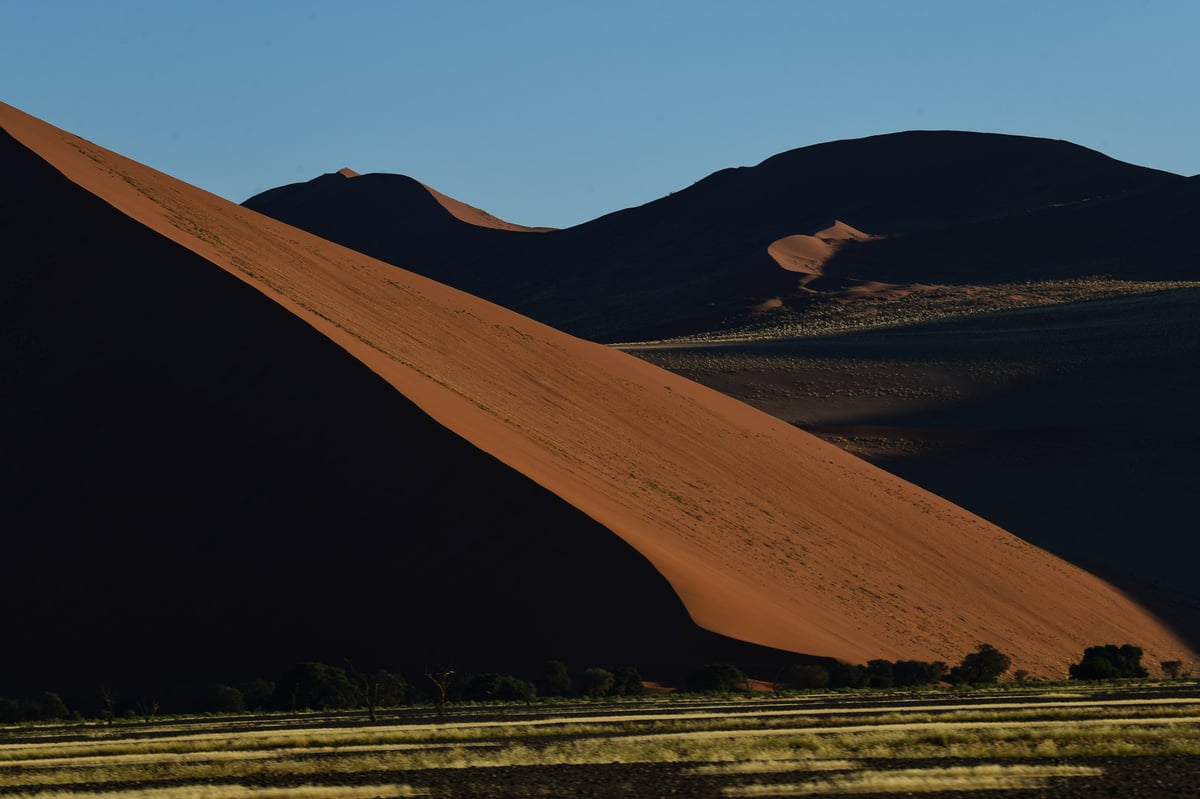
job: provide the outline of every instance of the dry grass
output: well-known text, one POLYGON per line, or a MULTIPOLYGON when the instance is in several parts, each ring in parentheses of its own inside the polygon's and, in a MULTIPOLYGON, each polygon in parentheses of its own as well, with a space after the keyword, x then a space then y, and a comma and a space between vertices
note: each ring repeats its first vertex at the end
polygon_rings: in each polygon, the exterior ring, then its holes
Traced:
POLYGON ((740 326, 660 341, 617 344, 621 347, 655 344, 701 344, 760 341, 828 335, 870 330, 878 330, 964 318, 980 314, 1058 305, 1200 287, 1200 281, 1133 281, 1094 276, 1061 280, 1027 281, 989 285, 918 285, 898 286, 886 293, 851 297, 834 294, 790 299, 789 306, 759 315, 740 326))
POLYGON ((83 726, 28 730, 32 737, 76 735, 85 740, 21 743, 11 732, 0 754, 0 783, 41 799, 103 795, 151 799, 216 795, 186 791, 221 782, 220 796, 262 798, 417 795, 407 785, 425 770, 657 763, 686 765, 686 775, 707 780, 749 775, 854 771, 850 774, 795 786, 743 786, 746 795, 771 795, 878 790, 884 782, 896 791, 965 790, 964 784, 1022 785, 1051 776, 1086 775, 1087 770, 1056 773, 1015 769, 1019 761, 1105 756, 1179 755, 1200 758, 1200 700, 1191 697, 1041 701, 1033 693, 1025 703, 1002 697, 977 703, 939 703, 934 699, 845 707, 830 701, 818 708, 809 700, 789 702, 667 703, 644 712, 566 712, 567 719, 518 717, 503 723, 395 724, 378 727, 321 727, 322 719, 306 719, 293 729, 249 730, 234 721, 216 720, 206 729, 163 726, 132 735, 133 730, 83 726), (368 772, 374 779, 394 773, 402 785, 365 793, 336 793, 350 789, 324 785, 315 793, 266 793, 254 786, 346 780, 368 772), (1010 761, 971 769, 903 769, 905 761, 948 758, 972 761, 1010 761), (855 772, 855 760, 894 760, 897 769, 855 772), (122 792, 130 783, 147 786, 138 792, 122 792))

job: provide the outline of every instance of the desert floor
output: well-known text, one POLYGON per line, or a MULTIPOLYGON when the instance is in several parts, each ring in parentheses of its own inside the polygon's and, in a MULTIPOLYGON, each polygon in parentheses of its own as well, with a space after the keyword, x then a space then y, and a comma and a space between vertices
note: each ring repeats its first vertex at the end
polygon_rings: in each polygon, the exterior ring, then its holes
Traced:
POLYGON ((387 711, 371 724, 364 713, 235 716, 0 728, 0 795, 42 799, 103 796, 108 798, 251 797, 278 799, 421 796, 442 797, 660 797, 822 796, 939 794, 949 796, 1193 796, 1200 773, 1200 681, 1181 680, 1153 685, 1065 684, 957 692, 764 695, 715 699, 665 697, 621 701, 452 706, 441 720, 426 706, 387 711))

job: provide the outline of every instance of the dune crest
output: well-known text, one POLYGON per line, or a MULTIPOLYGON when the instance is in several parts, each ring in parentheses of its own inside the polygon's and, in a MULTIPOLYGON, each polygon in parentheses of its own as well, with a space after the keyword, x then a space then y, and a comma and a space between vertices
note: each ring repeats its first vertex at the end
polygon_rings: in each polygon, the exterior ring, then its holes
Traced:
MULTIPOLYGON (((942 500, 773 417, 619 352, 572 337, 484 301, 260 216, 2 105, 0 122, 15 137, 73 182, 272 299, 346 350, 436 420, 602 523, 644 555, 669 580, 697 624, 722 635, 789 651, 831 656, 858 662, 877 657, 957 660, 983 640, 995 644, 1034 676, 1059 677, 1086 645, 1130 641, 1143 645, 1151 662, 1195 657, 1170 631, 1103 581, 942 500)), ((562 568, 587 568, 587 553, 575 553, 562 568)))
POLYGON ((528 227, 508 222, 480 209, 459 201, 440 192, 425 184, 421 184, 450 214, 460 221, 480 227, 516 232, 545 232, 553 229, 542 227, 528 227))
POLYGON ((833 224, 812 234, 796 234, 777 239, 768 246, 768 254, 785 270, 809 276, 800 280, 802 286, 824 274, 823 265, 837 250, 847 240, 866 240, 874 237, 836 219, 833 224))

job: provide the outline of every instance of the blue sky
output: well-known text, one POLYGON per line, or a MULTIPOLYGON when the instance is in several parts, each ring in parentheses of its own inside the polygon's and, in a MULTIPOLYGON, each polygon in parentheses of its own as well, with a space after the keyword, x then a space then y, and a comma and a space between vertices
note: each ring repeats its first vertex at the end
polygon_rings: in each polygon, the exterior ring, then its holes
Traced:
POLYGON ((397 2, 72 2, 0 0, 0 100, 235 202, 268 188, 349 166, 360 172, 402 172, 515 223, 566 226, 665 195, 723 167, 754 164, 778 152, 824 141, 911 129, 966 129, 1067 139, 1130 162, 1186 174, 1200 173, 1200 2, 879 1, 799 2, 397 2))

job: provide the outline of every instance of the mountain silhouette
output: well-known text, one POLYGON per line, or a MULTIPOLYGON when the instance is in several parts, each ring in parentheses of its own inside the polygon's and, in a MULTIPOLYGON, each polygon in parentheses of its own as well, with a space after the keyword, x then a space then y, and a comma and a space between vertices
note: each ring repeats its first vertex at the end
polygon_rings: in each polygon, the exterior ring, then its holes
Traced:
MULTIPOLYGON (((723 329, 763 303, 795 292, 799 282, 767 252, 775 242, 793 236, 812 236, 839 221, 871 236, 839 251, 827 271, 843 279, 823 286, 837 288, 847 279, 880 281, 954 279, 975 283, 1039 278, 1061 253, 1054 220, 1067 216, 1079 239, 1112 222, 1111 217, 1071 212, 1150 192, 1179 192, 1186 181, 1180 176, 1126 164, 1069 142, 1007 135, 942 131, 914 131, 803 147, 769 158, 757 166, 721 170, 669 196, 566 229, 531 235, 469 225, 448 215, 417 181, 392 175, 363 176, 349 181, 332 175, 258 194, 244 205, 344 245, 473 293, 572 333, 604 342, 723 329), (996 241, 1006 242, 999 254, 963 267, 963 256, 995 250, 996 241), (929 266, 924 257, 931 251, 942 260, 929 266)), ((1162 264, 1130 263, 1123 252, 1104 261, 1108 271, 1123 277, 1152 277, 1179 270, 1162 264)), ((1094 258, 1080 257, 1055 266, 1057 276, 1097 274, 1094 258)))

